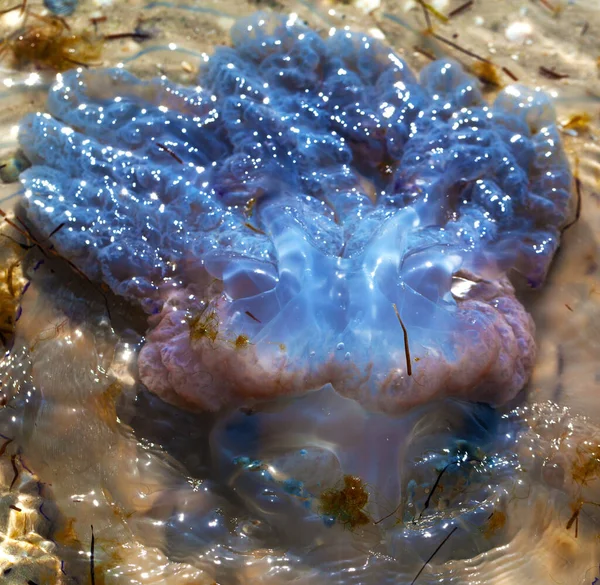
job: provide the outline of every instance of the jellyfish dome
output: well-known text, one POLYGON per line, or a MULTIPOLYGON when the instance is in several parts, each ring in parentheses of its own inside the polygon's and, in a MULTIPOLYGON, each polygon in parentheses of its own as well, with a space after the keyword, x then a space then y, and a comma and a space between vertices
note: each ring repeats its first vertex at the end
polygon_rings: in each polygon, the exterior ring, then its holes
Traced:
POLYGON ((22 174, 27 214, 44 237, 51 237, 56 250, 93 281, 100 282, 147 312, 149 329, 138 360, 142 383, 165 400, 187 408, 214 411, 287 395, 301 396, 326 385, 370 411, 393 415, 433 400, 453 397, 496 405, 513 398, 528 380, 535 357, 534 323, 516 296, 510 279, 517 274, 536 287, 542 284, 557 246, 568 209, 571 176, 555 123, 553 108, 546 94, 514 85, 503 90, 491 106, 484 101, 476 80, 451 59, 432 62, 416 77, 400 57, 382 42, 348 30, 332 30, 325 39, 297 19, 261 13, 237 23, 231 31, 232 47, 218 47, 202 68, 195 87, 182 86, 162 78, 144 82, 123 69, 77 70, 60 75, 49 93, 47 112, 30 115, 20 126, 20 144, 33 166, 22 174))

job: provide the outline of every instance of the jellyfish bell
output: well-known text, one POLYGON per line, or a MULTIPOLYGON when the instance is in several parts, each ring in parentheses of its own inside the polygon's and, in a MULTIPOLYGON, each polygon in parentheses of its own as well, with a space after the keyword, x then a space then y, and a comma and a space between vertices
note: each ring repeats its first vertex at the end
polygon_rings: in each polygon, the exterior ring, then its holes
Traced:
POLYGON ((219 47, 200 73, 198 87, 183 87, 163 78, 144 82, 122 69, 69 71, 50 90, 47 113, 30 115, 20 126, 20 146, 33 165, 21 174, 28 217, 57 250, 92 281, 104 283, 117 295, 141 307, 148 316, 148 331, 138 357, 139 379, 153 394, 181 408, 216 413, 210 440, 216 476, 303 561, 328 564, 338 543, 348 555, 354 541, 339 525, 357 530, 396 560, 410 552, 423 559, 432 533, 439 540, 464 521, 479 532, 462 558, 482 553, 488 533, 504 526, 502 514, 523 475, 515 456, 521 422, 492 409, 513 399, 526 384, 535 360, 534 323, 517 296, 510 278, 520 272, 533 286, 542 286, 566 219, 571 176, 556 127, 551 103, 543 93, 514 85, 502 91, 492 106, 485 104, 476 80, 452 60, 434 61, 416 78, 401 59, 381 42, 344 29, 323 38, 296 20, 261 13, 237 24, 232 31, 233 47, 219 47), (311 542, 326 543, 323 559, 305 553, 311 542))

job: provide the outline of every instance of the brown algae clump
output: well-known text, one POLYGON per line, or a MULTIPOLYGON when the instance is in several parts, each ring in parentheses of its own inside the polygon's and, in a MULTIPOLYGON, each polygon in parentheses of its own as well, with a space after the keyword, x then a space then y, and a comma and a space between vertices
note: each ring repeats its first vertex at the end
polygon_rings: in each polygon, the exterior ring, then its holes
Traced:
POLYGON ((241 349, 245 348, 250 344, 249 337, 245 335, 241 334, 236 337, 236 338, 233 343, 235 348, 237 349, 241 349))
POLYGON ((81 34, 72 32, 69 26, 64 19, 56 17, 38 15, 28 11, 22 26, 2 41, 0 45, 0 57, 8 52, 11 56, 13 66, 17 69, 25 69, 31 66, 41 69, 45 69, 60 72, 80 66, 88 66, 101 57, 102 41, 85 32, 81 34))
POLYGON ((21 288, 23 287, 23 281, 20 266, 20 262, 16 260, 12 261, 10 259, 2 266, 0 266, 0 346, 8 347, 13 335, 21 288))
POLYGON ((505 512, 499 510, 495 510, 489 517, 485 525, 484 530, 484 536, 489 539, 495 534, 500 531, 505 527, 507 518, 505 512))
POLYGON ((219 331, 219 323, 218 318, 215 312, 203 310, 189 319, 190 335, 190 339, 193 341, 204 339, 208 339, 214 343, 218 337, 219 331))
POLYGON ((325 490, 320 496, 320 511, 323 515, 343 524, 351 529, 371 523, 370 519, 363 509, 368 502, 369 496, 364 483, 359 477, 349 475, 345 475, 343 479, 344 484, 342 489, 337 489, 333 488, 325 490))
POLYGON ((594 445, 588 442, 584 442, 584 445, 577 448, 577 460, 573 462, 572 469, 572 476, 574 481, 581 486, 585 486, 600 476, 600 445, 594 445))

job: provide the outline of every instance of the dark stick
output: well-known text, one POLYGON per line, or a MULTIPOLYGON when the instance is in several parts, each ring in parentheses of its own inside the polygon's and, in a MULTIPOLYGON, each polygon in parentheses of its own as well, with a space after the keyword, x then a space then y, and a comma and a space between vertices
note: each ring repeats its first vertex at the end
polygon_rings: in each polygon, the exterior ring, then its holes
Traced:
POLYGON ((249 311, 245 311, 245 314, 255 321, 259 323, 261 323, 262 322, 249 311))
POLYGON ((411 583, 411 585, 414 585, 425 568, 433 558, 439 551, 447 541, 450 537, 459 527, 454 527, 435 550, 432 554, 426 561, 415 577, 411 583))
POLYGON ((435 61, 436 59, 435 55, 415 45, 413 48, 415 51, 421 54, 426 57, 432 61, 435 61))
POLYGON ((418 2, 421 6, 423 10, 426 22, 427 28, 427 30, 431 31, 433 30, 431 20, 428 9, 427 8, 424 2, 424 0, 417 0, 418 2))
POLYGON ((582 208, 581 181, 577 175, 575 178, 577 200, 575 217, 573 220, 563 227, 561 233, 563 233, 572 226, 579 221, 581 214, 582 208))
POLYGON ((129 32, 127 33, 116 33, 104 36, 104 40, 114 40, 130 38, 135 39, 141 40, 145 40, 150 39, 152 35, 148 33, 142 32, 129 32))
POLYGON ((464 48, 457 44, 437 34, 433 33, 432 32, 432 36, 438 40, 445 43, 459 51, 480 61, 486 63, 491 64, 491 61, 469 50, 464 48))
POLYGON ((7 439, 0 449, 0 456, 3 456, 9 444, 13 442, 13 439, 7 439))
POLYGON ((549 10, 553 12, 556 12, 556 8, 546 0, 540 0, 540 3, 544 6, 549 10))
POLYGON ((578 517, 581 510, 581 508, 583 504, 581 501, 578 506, 575 509, 566 526, 566 530, 569 530, 578 517))
POLYGON ((90 567, 91 585, 95 585, 95 563, 94 552, 95 542, 93 525, 91 525, 91 534, 90 557, 90 567))
POLYGON ((183 164, 183 160, 175 153, 170 149, 163 144, 158 142, 156 142, 158 148, 166 152, 175 159, 178 163, 183 164))
POLYGON ((265 235, 266 235, 265 232, 254 226, 248 222, 245 222, 244 225, 252 231, 258 234, 265 235))
POLYGON ((18 478, 19 474, 19 470, 17 466, 16 459, 17 461, 17 456, 18 455, 14 454, 11 457, 11 464, 14 472, 14 476, 9 488, 9 491, 11 491, 15 484, 18 478))
POLYGON ((569 75, 567 74, 560 74, 554 71, 543 66, 539 66, 539 73, 543 76, 550 79, 557 80, 561 80, 569 77, 569 75))
POLYGON ((21 9, 22 8, 22 4, 17 4, 19 5, 16 5, 6 9, 0 10, 0 15, 6 14, 13 11, 17 9, 21 9))
POLYGON ((506 67, 502 67, 502 71, 507 75, 514 81, 518 81, 518 78, 506 67))
POLYGON ((423 509, 419 516, 420 518, 428 508, 430 504, 431 499, 440 482, 443 475, 446 471, 451 465, 455 464, 455 462, 450 462, 442 469, 429 493, 424 505, 423 509))
POLYGON ((463 12, 472 6, 474 2, 474 0, 468 0, 468 1, 464 3, 455 9, 451 11, 448 15, 449 19, 456 16, 463 12))
POLYGON ((408 334, 404 324, 398 311, 396 304, 393 304, 393 307, 399 322, 403 331, 406 361, 407 373, 410 377, 412 374, 412 369, 410 352, 409 345, 408 334))
POLYGON ((59 231, 66 225, 66 222, 63 222, 53 230, 52 231, 48 236, 47 239, 49 239, 59 231))
POLYGON ((399 505, 391 512, 379 520, 374 522, 374 525, 377 525, 382 522, 389 518, 396 513, 396 511, 400 508, 401 504, 397 504, 399 505))

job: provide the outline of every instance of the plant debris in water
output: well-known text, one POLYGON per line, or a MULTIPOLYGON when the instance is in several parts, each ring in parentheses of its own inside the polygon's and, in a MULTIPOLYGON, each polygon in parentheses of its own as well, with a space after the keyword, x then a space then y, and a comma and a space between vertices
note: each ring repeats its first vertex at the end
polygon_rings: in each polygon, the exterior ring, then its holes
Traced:
POLYGON ((365 513, 364 508, 367 504, 369 499, 369 495, 366 489, 364 482, 358 477, 350 475, 345 475, 343 479, 343 487, 340 489, 331 488, 322 492, 320 496, 320 510, 323 515, 333 518, 338 522, 352 529, 369 524, 370 520, 369 516, 365 513))
POLYGON ((5 58, 9 55, 11 59, 11 65, 16 69, 25 69, 32 66, 36 69, 61 72, 79 66, 87 67, 95 62, 100 58, 102 46, 102 39, 88 33, 75 33, 64 19, 58 16, 43 16, 27 10, 20 27, 0 41, 0 58, 5 58))

